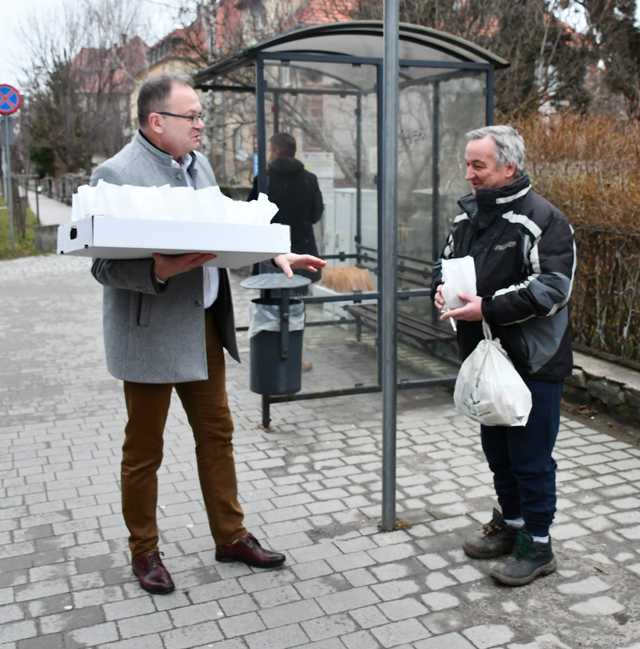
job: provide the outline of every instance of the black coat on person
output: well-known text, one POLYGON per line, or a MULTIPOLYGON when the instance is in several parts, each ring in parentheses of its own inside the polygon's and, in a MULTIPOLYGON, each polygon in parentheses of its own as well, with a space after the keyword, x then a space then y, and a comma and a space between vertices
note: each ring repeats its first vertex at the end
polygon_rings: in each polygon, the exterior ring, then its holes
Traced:
MULTIPOLYGON (((440 260, 434 266, 432 278, 432 296, 442 282, 442 260, 472 256, 475 263, 477 292, 482 298, 482 316, 500 342, 517 370, 525 379, 559 383, 572 374, 573 363, 568 303, 572 292, 576 268, 576 250, 574 232, 565 215, 547 200, 532 190, 528 175, 517 177, 510 185, 497 188, 483 188, 465 196, 458 202, 463 211, 456 216, 440 260)), ((466 358, 484 337, 481 322, 458 321, 457 334, 462 359, 466 358)))
MULTIPOLYGON (((291 226, 291 252, 318 256, 318 250, 314 234, 313 225, 320 220, 324 209, 323 201, 316 175, 306 170, 302 162, 295 158, 282 157, 273 160, 268 164, 267 174, 268 182, 267 193, 270 200, 278 206, 279 210, 271 222, 291 226)), ((320 278, 321 273, 297 269, 295 272, 316 281, 320 278)), ((256 177, 248 200, 257 199, 258 193, 256 177)))

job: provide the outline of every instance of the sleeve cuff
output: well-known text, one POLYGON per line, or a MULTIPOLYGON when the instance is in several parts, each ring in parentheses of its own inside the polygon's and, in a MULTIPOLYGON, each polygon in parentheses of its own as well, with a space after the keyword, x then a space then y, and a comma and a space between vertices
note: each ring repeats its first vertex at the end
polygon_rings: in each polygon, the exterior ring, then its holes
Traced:
POLYGON ((156 293, 161 293, 165 291, 169 280, 162 280, 157 277, 154 271, 154 265, 153 262, 150 266, 150 272, 152 284, 154 289, 156 293))
POLYGON ((493 305, 493 301, 492 297, 482 297, 481 309, 483 318, 487 323, 492 324, 494 323, 493 305))

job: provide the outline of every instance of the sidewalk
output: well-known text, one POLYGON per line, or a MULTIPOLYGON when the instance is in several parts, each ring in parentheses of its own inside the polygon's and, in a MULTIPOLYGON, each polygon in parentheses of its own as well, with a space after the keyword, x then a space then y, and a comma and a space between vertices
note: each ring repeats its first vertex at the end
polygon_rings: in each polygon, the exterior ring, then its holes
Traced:
MULTIPOLYGON (((499 588, 488 578, 490 563, 467 559, 460 549, 461 536, 490 515, 493 492, 475 424, 453 412, 450 393, 443 389, 398 393, 397 515, 411 526, 387 535, 376 531, 381 509, 381 399, 379 394, 273 405, 273 433, 260 430, 260 398, 248 390, 247 338, 240 338, 244 364, 228 363, 228 390, 236 425, 235 443, 240 489, 248 526, 267 545, 288 553, 284 568, 268 572, 215 562, 196 477, 192 436, 177 399, 168 420, 159 504, 161 547, 178 589, 171 596, 151 596, 140 590, 130 571, 118 483, 124 409, 120 384, 106 373, 102 349, 100 291, 85 259, 47 256, 0 262, 0 452, 0 649, 66 649, 97 646, 110 649, 285 649, 292 647, 327 649, 640 649, 640 449, 564 416, 555 455, 559 466, 559 512, 552 530, 559 571, 522 589, 499 588)), ((371 346, 357 344, 349 331, 316 328, 305 343, 315 369, 303 375, 306 390, 348 384, 361 372, 373 371, 371 346)), ((245 323, 250 292, 235 287, 237 321, 245 323)))
POLYGON ((57 225, 69 222, 71 218, 71 206, 65 204, 49 197, 39 192, 37 199, 34 191, 28 191, 28 202, 30 208, 34 214, 39 213, 40 225, 44 226, 53 225, 57 225))

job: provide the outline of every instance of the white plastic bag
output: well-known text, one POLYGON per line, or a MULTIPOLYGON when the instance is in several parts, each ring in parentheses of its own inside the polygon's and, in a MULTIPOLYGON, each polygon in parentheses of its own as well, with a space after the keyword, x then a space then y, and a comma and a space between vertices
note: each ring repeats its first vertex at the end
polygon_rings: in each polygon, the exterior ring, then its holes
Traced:
MULTIPOLYGON (((280 304, 273 304, 257 303, 252 301, 250 305, 250 309, 249 338, 253 337, 262 331, 266 331, 279 332, 281 328, 280 309, 280 304)), ((304 330, 305 316, 304 302, 289 302, 289 322, 288 327, 289 331, 304 330)))
POLYGON ((463 363, 459 371, 454 390, 454 401, 457 411, 486 426, 526 426, 532 405, 531 393, 511 362, 498 339, 492 339, 489 326, 483 321, 483 329, 485 337, 463 363))

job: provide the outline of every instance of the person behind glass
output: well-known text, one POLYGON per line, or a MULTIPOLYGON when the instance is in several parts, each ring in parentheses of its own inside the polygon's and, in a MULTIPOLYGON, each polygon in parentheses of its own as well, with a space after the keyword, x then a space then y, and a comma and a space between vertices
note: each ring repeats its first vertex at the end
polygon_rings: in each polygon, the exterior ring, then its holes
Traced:
POLYGON ((523 138, 511 126, 492 126, 468 132, 465 156, 467 178, 472 192, 458 201, 463 211, 455 218, 442 255, 443 260, 471 255, 475 261, 478 296, 460 295, 465 305, 448 311, 443 297, 441 259, 434 267, 432 290, 435 306, 443 312, 442 319, 455 318, 461 357, 466 359, 483 337, 481 321, 488 323, 494 337, 498 338, 531 392, 533 406, 525 427, 481 427, 482 446, 492 472, 494 485, 501 511, 494 509, 492 520, 464 542, 463 549, 469 557, 481 559, 508 557, 491 570, 492 577, 501 583, 513 586, 524 585, 557 569, 549 532, 556 509, 556 464, 552 454, 559 428, 560 404, 563 381, 573 371, 568 306, 574 280, 576 257, 573 231, 565 216, 553 205, 534 191, 524 170, 525 148, 523 138))
MULTIPOLYGON (((318 252, 313 226, 321 219, 324 209, 323 200, 316 175, 306 170, 302 162, 295 157, 297 148, 295 137, 285 133, 276 133, 270 139, 269 163, 267 170, 267 193, 270 200, 278 206, 279 210, 271 222, 290 226, 292 252, 317 256, 318 252)), ((313 271, 302 269, 295 272, 311 279, 313 283, 321 278, 321 269, 313 271)), ((258 197, 257 178, 254 179, 249 201, 258 197)))
MULTIPOLYGON (((269 162, 267 170, 267 193, 270 200, 278 206, 279 210, 271 222, 290 226, 291 248, 292 252, 309 254, 317 256, 318 252, 313 226, 321 219, 324 209, 323 200, 316 175, 306 170, 302 162, 296 158, 297 145, 294 137, 287 133, 276 133, 270 139, 269 162)), ((321 269, 312 270, 300 269, 295 273, 304 276, 315 282, 321 278, 321 269)), ((256 199, 258 195, 258 180, 256 176, 248 200, 256 199)), ((312 362, 306 359, 301 362, 303 371, 312 370, 312 362)), ((271 268, 261 264, 257 266, 256 272, 273 272, 271 268)), ((309 287, 304 287, 293 292, 298 295, 306 295, 309 287)))
MULTIPOLYGON (((264 548, 243 526, 243 511, 239 503, 232 442, 233 424, 226 394, 224 347, 234 359, 239 361, 229 281, 226 270, 204 265, 216 255, 201 253, 175 255, 153 254, 152 258, 131 260, 93 259, 92 274, 103 287, 104 334, 107 364, 110 374, 123 381, 127 414, 121 468, 122 508, 129 535, 132 568, 143 590, 164 595, 174 590, 174 583, 161 559, 156 515, 158 482, 157 473, 163 458, 163 434, 173 389, 178 393, 193 432, 199 480, 218 562, 240 562, 260 568, 279 567, 285 560, 285 555, 264 548)), ((201 102, 187 78, 163 75, 147 80, 140 89, 138 100, 139 130, 128 145, 96 169, 90 182, 94 185, 101 179, 112 184, 141 186, 208 187, 216 184, 215 176, 206 158, 196 150, 201 143, 204 126, 201 102)), ((286 254, 276 257, 273 262, 291 277, 293 268, 315 269, 324 266, 324 261, 309 255, 286 254)))

